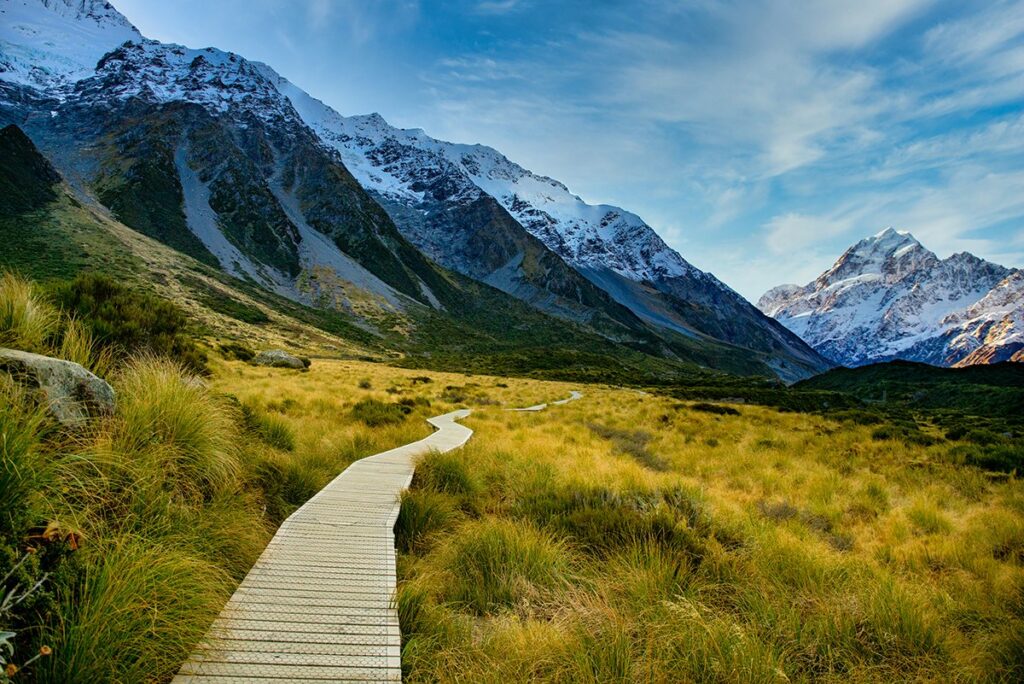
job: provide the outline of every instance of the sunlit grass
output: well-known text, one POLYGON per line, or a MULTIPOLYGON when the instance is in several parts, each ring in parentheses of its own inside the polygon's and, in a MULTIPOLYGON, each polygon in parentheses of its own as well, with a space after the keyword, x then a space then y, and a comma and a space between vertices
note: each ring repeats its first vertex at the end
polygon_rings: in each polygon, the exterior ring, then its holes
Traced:
MULTIPOLYGON (((409 496, 452 513, 400 559, 404 667, 409 680, 516 681, 1014 681, 1022 675, 1024 618, 1024 490, 1016 478, 1000 479, 958 463, 947 442, 928 446, 872 437, 872 427, 749 406, 736 406, 739 415, 696 410, 657 396, 590 387, 584 400, 536 414, 512 414, 484 406, 464 422, 477 431, 473 441, 441 468, 429 457, 409 496), (561 561, 546 557, 543 567, 561 567, 558 582, 500 582, 509 544, 486 545, 495 568, 477 565, 480 530, 503 530, 503 539, 540 534, 561 561), (464 478, 475 484, 451 487, 464 478)), ((520 548, 513 555, 523 564, 537 552, 520 548)))

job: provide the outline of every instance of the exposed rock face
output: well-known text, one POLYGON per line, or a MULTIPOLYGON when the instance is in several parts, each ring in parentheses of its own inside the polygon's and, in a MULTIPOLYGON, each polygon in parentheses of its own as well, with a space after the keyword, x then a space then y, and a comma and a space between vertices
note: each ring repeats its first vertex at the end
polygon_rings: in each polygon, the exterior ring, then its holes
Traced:
POLYGON ((612 206, 586 204, 558 181, 531 173, 489 147, 448 143, 415 131, 394 129, 378 116, 342 117, 266 66, 214 48, 197 50, 147 39, 103 0, 4 0, 0 15, 0 124, 16 123, 75 189, 94 196, 127 226, 233 275, 303 303, 353 311, 367 301, 390 315, 397 311, 421 317, 420 306, 476 322, 484 289, 472 296, 441 265, 636 350, 722 368, 799 379, 830 366, 823 357, 711 275, 691 266, 636 215, 612 206))
POLYGON ((302 370, 306 368, 306 363, 300 358, 279 349, 277 350, 269 350, 261 352, 255 356, 252 363, 262 366, 297 369, 302 370))
POLYGON ((79 426, 91 417, 112 414, 115 404, 115 394, 110 385, 77 363, 17 350, 0 348, 0 372, 6 372, 18 383, 36 392, 39 400, 45 405, 56 420, 66 426, 79 426))
POLYGON ((900 358, 944 366, 996 362, 1010 359, 1024 344, 1024 274, 962 252, 941 260, 910 235, 889 228, 852 246, 828 270, 807 286, 783 285, 770 290, 757 302, 762 311, 783 323, 821 353, 839 363, 852 366, 900 358))
POLYGON ((764 354, 773 370, 783 378, 794 379, 827 369, 829 363, 783 326, 770 319, 712 275, 694 267, 673 250, 641 218, 619 207, 587 204, 559 181, 532 173, 490 147, 452 143, 432 138, 419 129, 397 129, 377 114, 344 117, 278 75, 277 88, 288 96, 302 120, 327 144, 335 148, 358 181, 378 198, 400 229, 414 244, 448 267, 502 289, 550 313, 583 320, 588 311, 630 326, 622 310, 655 327, 691 337, 706 337, 764 354))

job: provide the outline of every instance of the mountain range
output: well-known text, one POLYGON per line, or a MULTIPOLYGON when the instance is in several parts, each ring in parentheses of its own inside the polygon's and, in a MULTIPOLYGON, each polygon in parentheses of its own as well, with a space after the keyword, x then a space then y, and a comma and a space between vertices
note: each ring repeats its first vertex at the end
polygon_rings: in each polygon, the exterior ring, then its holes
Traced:
POLYGON ((368 334, 385 336, 396 327, 421 336, 453 322, 470 327, 487 317, 498 336, 503 316, 512 331, 539 325, 570 340, 584 334, 661 359, 795 380, 832 365, 798 337, 715 278, 689 264, 636 215, 617 207, 587 204, 558 181, 529 172, 489 147, 441 142, 419 130, 394 129, 378 115, 344 117, 263 64, 212 48, 197 50, 147 39, 109 3, 98 0, 1 0, 0 5, 0 126, 16 125, 60 175, 76 201, 99 207, 109 218, 247 284, 302 305, 334 311, 368 334), (524 314, 510 297, 542 315, 524 314))
POLYGON ((806 286, 784 285, 771 289, 759 299, 758 308, 775 318, 832 361, 840 365, 855 366, 896 359, 923 362, 940 366, 959 366, 1006 361, 1024 361, 1024 271, 1006 268, 962 251, 942 260, 907 233, 889 228, 852 246, 826 271, 806 286))

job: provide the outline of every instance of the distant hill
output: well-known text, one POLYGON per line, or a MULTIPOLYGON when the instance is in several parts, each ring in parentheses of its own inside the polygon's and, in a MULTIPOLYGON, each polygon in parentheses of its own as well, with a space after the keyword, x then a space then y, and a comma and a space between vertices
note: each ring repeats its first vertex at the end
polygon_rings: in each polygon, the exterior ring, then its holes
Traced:
POLYGON ((941 368, 921 363, 905 361, 893 361, 854 368, 838 368, 795 384, 792 389, 840 392, 852 395, 867 403, 892 404, 921 409, 952 409, 974 415, 1020 419, 1024 414, 1024 364, 1008 362, 959 368, 941 368))

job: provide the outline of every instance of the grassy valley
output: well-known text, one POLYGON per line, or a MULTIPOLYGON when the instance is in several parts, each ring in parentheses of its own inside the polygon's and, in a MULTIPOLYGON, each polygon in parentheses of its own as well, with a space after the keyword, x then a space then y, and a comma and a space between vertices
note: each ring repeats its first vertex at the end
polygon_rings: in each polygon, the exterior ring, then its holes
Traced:
POLYGON ((173 305, 93 276, 40 288, 6 276, 0 303, 3 344, 76 360, 110 380, 118 394, 117 412, 82 429, 61 428, 15 383, 3 383, 3 553, 15 594, 42 583, 3 618, 16 633, 14 662, 23 664, 43 647, 52 652, 30 664, 24 673, 41 681, 165 681, 177 669, 283 519, 354 460, 428 434, 425 418, 465 405, 475 437, 463 450, 423 460, 396 524, 403 665, 409 681, 769 681, 1018 680, 1024 656, 1024 494, 1019 479, 1019 433, 995 433, 992 442, 945 427, 937 415, 971 420, 961 407, 933 414, 902 406, 878 407, 834 386, 794 388, 721 376, 721 397, 710 397, 716 374, 693 375, 694 383, 630 388, 576 378, 571 382, 415 369, 353 359, 315 358, 308 372, 249 366, 247 341, 215 335, 173 305), (563 397, 580 388, 585 399, 534 415, 502 410, 563 397), (168 307, 158 324, 142 312, 168 307))

